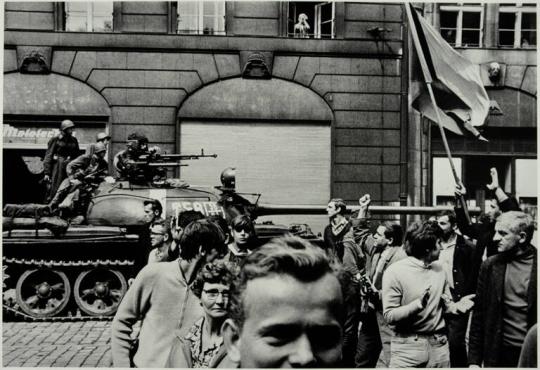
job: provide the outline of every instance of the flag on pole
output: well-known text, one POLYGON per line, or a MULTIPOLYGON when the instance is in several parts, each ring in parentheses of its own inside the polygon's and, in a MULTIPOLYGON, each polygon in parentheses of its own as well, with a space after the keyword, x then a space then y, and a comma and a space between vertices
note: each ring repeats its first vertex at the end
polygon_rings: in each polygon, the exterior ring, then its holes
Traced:
POLYGON ((489 111, 490 100, 484 87, 480 75, 480 67, 474 64, 454 50, 430 24, 421 16, 417 12, 409 2, 406 6, 410 7, 413 22, 410 22, 411 32, 416 32, 420 43, 421 51, 416 50, 412 58, 411 95, 413 99, 412 106, 431 120, 437 122, 437 115, 435 109, 439 110, 441 120, 440 124, 445 128, 462 136, 465 128, 480 140, 488 141, 475 128, 483 125, 487 119, 489 111), (438 107, 434 106, 425 84, 422 68, 427 68, 432 80, 432 85, 438 107), (417 54, 422 51, 425 58, 425 66, 420 65, 417 54))

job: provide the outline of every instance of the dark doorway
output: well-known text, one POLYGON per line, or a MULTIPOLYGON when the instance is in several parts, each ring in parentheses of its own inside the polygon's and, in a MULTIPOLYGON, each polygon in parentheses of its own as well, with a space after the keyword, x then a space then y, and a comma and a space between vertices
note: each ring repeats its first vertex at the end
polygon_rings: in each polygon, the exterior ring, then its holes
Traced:
POLYGON ((45 195, 45 186, 39 183, 43 176, 43 167, 41 162, 46 150, 32 149, 3 149, 3 205, 10 203, 43 203, 45 195))

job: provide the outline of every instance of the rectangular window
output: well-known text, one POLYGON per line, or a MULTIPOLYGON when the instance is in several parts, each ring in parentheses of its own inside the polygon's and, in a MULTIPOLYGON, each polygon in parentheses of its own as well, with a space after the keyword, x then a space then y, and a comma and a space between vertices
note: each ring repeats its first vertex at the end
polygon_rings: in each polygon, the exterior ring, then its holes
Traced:
POLYGON ((225 35, 225 1, 179 1, 177 4, 177 33, 186 34, 225 35))
POLYGON ((113 32, 113 2, 70 2, 65 2, 65 30, 75 32, 113 32))
MULTIPOLYGON (((453 176, 448 158, 444 157, 433 157, 432 167, 433 195, 433 205, 452 205, 454 201, 455 180, 453 176)), ((454 166, 459 176, 461 177, 462 169, 462 159, 457 157, 453 157, 454 166)))
POLYGON ((537 223, 537 196, 538 192, 537 183, 537 178, 538 168, 536 159, 515 159, 515 183, 516 189, 515 194, 519 201, 520 207, 523 211, 531 215, 537 223))
POLYGON ((335 37, 335 2, 289 2, 288 9, 288 29, 287 31, 288 37, 303 38, 322 38, 331 39, 335 37))
POLYGON ((483 18, 484 16, 483 5, 475 3, 440 5, 440 32, 442 36, 450 45, 458 47, 481 47, 483 36, 483 18))
POLYGON ((532 3, 524 4, 520 3, 514 4, 501 4, 499 8, 499 46, 504 47, 525 48, 532 47, 536 47, 536 4, 532 3))

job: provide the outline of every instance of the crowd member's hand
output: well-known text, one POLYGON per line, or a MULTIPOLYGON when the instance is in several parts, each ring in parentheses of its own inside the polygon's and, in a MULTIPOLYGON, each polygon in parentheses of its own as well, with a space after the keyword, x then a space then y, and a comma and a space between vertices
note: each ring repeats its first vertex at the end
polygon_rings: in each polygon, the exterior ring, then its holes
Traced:
POLYGON ((497 190, 495 189, 499 188, 499 182, 497 170, 496 168, 491 168, 490 171, 491 180, 492 180, 490 184, 487 184, 486 187, 490 190, 497 190))
POLYGON ((466 194, 466 189, 462 182, 460 181, 456 186, 454 191, 457 197, 458 196, 465 196, 466 194))
POLYGON ((45 182, 50 182, 51 180, 49 175, 44 175, 43 180, 45 182))
POLYGON ((475 294, 471 294, 461 298, 459 302, 457 302, 457 311, 461 313, 466 313, 474 307, 474 302, 473 300, 475 296, 475 294))
POLYGON ((366 208, 370 205, 371 199, 369 194, 365 194, 359 199, 359 203, 360 207, 365 208, 366 208))

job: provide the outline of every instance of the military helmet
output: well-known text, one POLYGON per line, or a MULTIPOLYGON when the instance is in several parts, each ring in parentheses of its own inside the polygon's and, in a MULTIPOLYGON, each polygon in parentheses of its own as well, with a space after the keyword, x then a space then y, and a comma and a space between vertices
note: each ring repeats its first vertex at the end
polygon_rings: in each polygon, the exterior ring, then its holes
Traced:
POLYGON ((230 167, 228 168, 227 168, 222 172, 220 177, 222 185, 221 189, 224 190, 235 190, 235 180, 236 176, 235 168, 230 167))
POLYGON ((66 129, 75 127, 74 123, 70 120, 66 119, 61 122, 60 129, 61 131, 65 131, 66 129))
POLYGON ((111 139, 111 137, 107 134, 104 132, 99 132, 96 136, 96 141, 100 141, 108 139, 111 139))
POLYGON ((99 142, 94 145, 94 153, 96 154, 101 152, 105 152, 107 150, 105 144, 101 142, 99 142))

